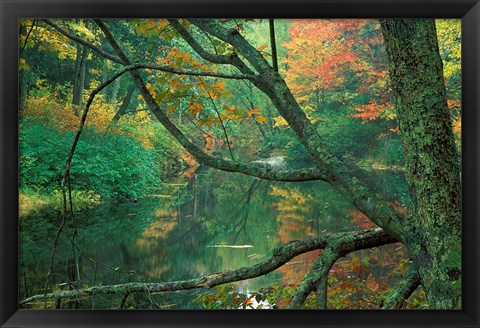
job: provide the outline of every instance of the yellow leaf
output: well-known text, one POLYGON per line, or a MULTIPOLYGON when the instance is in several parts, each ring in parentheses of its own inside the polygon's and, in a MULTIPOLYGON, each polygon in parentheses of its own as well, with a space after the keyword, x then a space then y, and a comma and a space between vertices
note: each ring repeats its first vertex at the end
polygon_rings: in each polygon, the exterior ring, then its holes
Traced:
POLYGON ((19 70, 29 70, 30 68, 30 67, 26 61, 25 59, 21 58, 20 57, 19 64, 19 70))
POLYGON ((262 45, 257 48, 258 51, 262 51, 266 49, 267 47, 267 45, 262 45))
POLYGON ((284 118, 280 116, 276 116, 278 117, 274 117, 273 119, 275 122, 274 126, 273 126, 274 128, 284 126, 288 126, 288 124, 284 118))
POLYGON ((258 115, 255 117, 255 121, 257 121, 259 123, 263 124, 266 120, 266 118, 260 115, 258 115))

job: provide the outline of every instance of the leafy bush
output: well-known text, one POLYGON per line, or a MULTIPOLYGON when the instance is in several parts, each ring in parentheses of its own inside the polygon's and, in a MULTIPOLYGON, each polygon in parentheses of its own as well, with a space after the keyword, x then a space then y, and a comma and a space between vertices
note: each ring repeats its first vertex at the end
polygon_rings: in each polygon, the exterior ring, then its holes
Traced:
MULTIPOLYGON (((113 197, 118 198, 127 195, 134 197, 144 194, 154 186, 150 186, 152 181, 158 181, 160 173, 155 163, 159 161, 159 153, 154 149, 147 149, 137 140, 125 134, 115 135, 107 131, 100 134, 93 128, 86 127, 77 146, 71 168, 71 179, 73 189, 82 190, 91 190, 103 197, 113 197)), ((66 159, 74 138, 74 132, 66 131, 59 131, 33 117, 24 117, 20 124, 20 185, 22 189, 31 189, 35 191, 52 192, 59 189, 66 159)))

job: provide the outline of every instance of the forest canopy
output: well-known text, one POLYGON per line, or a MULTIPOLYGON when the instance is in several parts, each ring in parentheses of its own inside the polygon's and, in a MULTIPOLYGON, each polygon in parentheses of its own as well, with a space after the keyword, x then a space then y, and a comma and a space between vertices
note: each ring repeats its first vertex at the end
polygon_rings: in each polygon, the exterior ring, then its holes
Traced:
POLYGON ((419 19, 57 19, 25 19, 19 21, 20 275, 21 306, 25 308, 72 309, 116 308, 127 309, 273 309, 457 309, 461 308, 461 232, 460 189, 461 111, 461 20, 419 19))

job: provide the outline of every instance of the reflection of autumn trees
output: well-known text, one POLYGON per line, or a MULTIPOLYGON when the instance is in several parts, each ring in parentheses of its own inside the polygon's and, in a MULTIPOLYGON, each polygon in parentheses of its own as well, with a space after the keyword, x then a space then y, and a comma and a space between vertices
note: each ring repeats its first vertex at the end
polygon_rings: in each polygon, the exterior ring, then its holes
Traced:
MULTIPOLYGON (((410 264, 406 250, 400 242, 371 250, 361 250, 348 255, 337 261, 330 271, 327 308, 378 308, 382 306, 386 294, 408 270, 410 264)), ((275 241, 283 243, 292 240, 296 240, 318 234, 312 222, 307 219, 312 211, 319 211, 314 205, 315 196, 306 192, 302 192, 299 188, 272 186, 270 195, 275 197, 276 201, 274 205, 277 215, 276 219, 277 223, 278 235, 275 241)), ((315 250, 298 256, 275 271, 281 273, 280 281, 283 286, 296 286, 305 276, 324 250, 315 250)), ((364 214, 355 209, 346 211, 351 218, 350 225, 355 228, 368 229, 376 227, 364 214)), ((405 306, 415 308, 424 300, 424 292, 417 292, 405 306)), ((398 214, 406 215, 407 207, 397 201, 388 203, 398 214)))
POLYGON ((278 235, 278 241, 283 243, 312 235, 313 231, 311 227, 305 225, 305 220, 306 214, 310 212, 312 207, 311 201, 313 200, 313 196, 308 194, 305 195, 296 188, 286 188, 284 189, 273 185, 270 195, 275 196, 279 196, 279 201, 274 204, 277 213, 278 235))
MULTIPOLYGON (((274 205, 276 213, 277 229, 278 236, 274 239, 276 243, 284 243, 289 241, 302 239, 308 236, 312 236, 316 234, 312 226, 307 224, 305 219, 313 209, 313 203, 314 197, 310 194, 301 192, 299 188, 271 186, 270 195, 275 196, 278 200, 274 205)), ((304 276, 317 258, 321 254, 322 250, 315 250, 298 256, 275 271, 282 273, 281 280, 282 284, 288 284, 300 281, 304 276)))

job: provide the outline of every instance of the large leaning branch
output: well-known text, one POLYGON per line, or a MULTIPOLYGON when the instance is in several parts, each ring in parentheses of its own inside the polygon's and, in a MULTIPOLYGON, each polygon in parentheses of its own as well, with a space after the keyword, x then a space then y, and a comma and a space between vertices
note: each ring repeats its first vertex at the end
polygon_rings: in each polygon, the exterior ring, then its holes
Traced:
POLYGON ((402 240, 402 217, 364 183, 346 166, 344 162, 334 155, 326 141, 318 132, 299 105, 284 79, 276 73, 261 53, 246 40, 237 30, 226 28, 213 20, 205 19, 190 19, 191 23, 223 41, 232 45, 255 69, 259 73, 259 77, 251 82, 269 97, 280 114, 288 123, 312 157, 317 167, 327 172, 328 182, 333 186, 352 204, 372 221, 400 240, 402 240))
POLYGON ((274 250, 272 256, 268 259, 252 266, 210 274, 202 277, 186 280, 168 282, 152 283, 130 283, 114 285, 98 286, 83 289, 50 293, 46 295, 40 294, 34 295, 19 302, 21 306, 31 302, 44 298, 55 299, 89 297, 94 295, 121 294, 123 295, 136 292, 147 292, 151 293, 166 292, 203 288, 209 288, 220 285, 253 278, 267 274, 282 266, 293 258, 301 254, 317 249, 328 247, 328 245, 339 245, 348 249, 353 249, 357 250, 381 246, 391 243, 396 242, 396 240, 379 228, 353 232, 337 233, 324 236, 314 237, 299 241, 292 241, 282 245, 274 250))
POLYGON ((231 55, 225 55, 213 54, 204 49, 193 37, 181 23, 176 19, 168 19, 168 21, 177 31, 190 46, 199 56, 208 61, 213 63, 220 64, 228 64, 232 65, 245 74, 254 74, 246 64, 240 59, 236 53, 232 53, 231 55))

